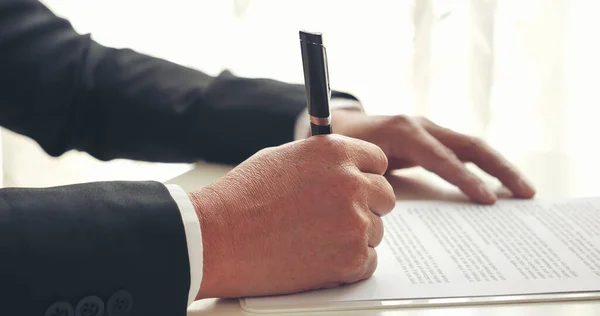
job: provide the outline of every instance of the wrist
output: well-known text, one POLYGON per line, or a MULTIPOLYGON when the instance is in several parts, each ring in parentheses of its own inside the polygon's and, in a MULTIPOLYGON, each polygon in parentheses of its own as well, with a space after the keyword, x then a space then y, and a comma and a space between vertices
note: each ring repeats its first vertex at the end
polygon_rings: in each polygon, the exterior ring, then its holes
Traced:
POLYGON ((203 246, 203 276, 199 291, 197 295, 196 300, 207 298, 218 297, 222 292, 221 287, 227 278, 225 273, 231 268, 227 266, 227 252, 229 248, 225 245, 227 234, 223 234, 228 230, 224 227, 227 222, 224 216, 226 213, 226 208, 219 195, 215 190, 210 187, 206 187, 199 190, 187 193, 198 217, 200 223, 203 236, 202 240, 203 246))

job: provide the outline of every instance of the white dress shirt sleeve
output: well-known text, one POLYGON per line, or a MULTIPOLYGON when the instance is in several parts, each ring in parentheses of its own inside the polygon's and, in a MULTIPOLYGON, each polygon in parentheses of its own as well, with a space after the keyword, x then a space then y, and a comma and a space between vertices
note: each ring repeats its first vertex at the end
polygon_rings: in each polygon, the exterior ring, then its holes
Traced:
POLYGON ((192 304, 197 296, 201 285, 203 274, 203 246, 200 223, 194 208, 187 194, 179 185, 169 184, 166 187, 179 208, 183 221, 187 245, 190 269, 191 280, 188 298, 188 306, 192 304))
MULTIPOLYGON (((310 131, 310 121, 308 111, 304 110, 298 117, 295 124, 294 140, 304 139, 309 135, 310 131)), ((330 102, 330 109, 341 108, 345 108, 357 110, 364 111, 361 103, 353 99, 341 98, 332 98, 330 102)))

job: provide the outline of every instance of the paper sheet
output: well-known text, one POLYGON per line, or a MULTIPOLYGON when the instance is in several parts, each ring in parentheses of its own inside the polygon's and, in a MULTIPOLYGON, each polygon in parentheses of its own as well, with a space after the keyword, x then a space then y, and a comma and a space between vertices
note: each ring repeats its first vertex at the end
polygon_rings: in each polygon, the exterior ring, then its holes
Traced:
POLYGON ((384 218, 385 232, 384 240, 378 248, 379 265, 374 275, 368 280, 337 288, 275 297, 247 298, 245 305, 278 306, 297 306, 338 302, 440 298, 600 291, 600 198, 588 199, 545 201, 527 201, 511 200, 501 201, 492 207, 465 203, 437 202, 399 202, 393 212, 384 218))

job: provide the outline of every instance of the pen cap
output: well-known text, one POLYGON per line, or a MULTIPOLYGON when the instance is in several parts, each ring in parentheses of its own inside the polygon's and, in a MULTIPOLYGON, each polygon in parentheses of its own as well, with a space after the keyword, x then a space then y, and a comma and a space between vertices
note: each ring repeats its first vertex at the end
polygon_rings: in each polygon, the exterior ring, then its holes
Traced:
POLYGON ((300 39, 305 83, 309 114, 316 117, 327 118, 330 116, 329 105, 330 93, 327 58, 325 47, 323 45, 322 35, 319 33, 315 33, 300 31, 300 39))

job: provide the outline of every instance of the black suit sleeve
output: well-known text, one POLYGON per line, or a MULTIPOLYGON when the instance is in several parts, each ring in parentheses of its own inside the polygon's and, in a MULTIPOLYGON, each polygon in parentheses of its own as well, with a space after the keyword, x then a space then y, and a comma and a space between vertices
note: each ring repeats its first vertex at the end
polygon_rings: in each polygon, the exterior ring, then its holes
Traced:
MULTIPOLYGON (((46 312, 49 307, 58 302, 58 307, 66 303, 74 309, 82 302, 100 301, 105 313, 100 315, 122 316, 147 315, 185 315, 190 281, 188 254, 181 215, 176 204, 163 184, 151 182, 105 182, 41 189, 0 189, 0 294, 0 315, 52 316, 52 311, 46 312)), ((74 315, 97 315, 93 313, 77 313, 74 315)))
MULTIPOLYGON (((117 49, 105 47, 93 41, 90 36, 77 34, 66 20, 59 18, 36 0, 1 0, 0 5, 0 125, 33 138, 50 154, 56 156, 72 149, 85 151, 102 160, 121 158, 169 162, 186 162, 202 159, 227 163, 240 162, 262 148, 281 144, 293 140, 294 121, 305 108, 305 91, 302 85, 292 85, 272 80, 238 78, 227 72, 215 77, 156 58, 137 53, 128 49, 117 49)), ((352 97, 335 91, 333 96, 352 97)))

